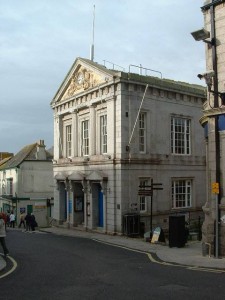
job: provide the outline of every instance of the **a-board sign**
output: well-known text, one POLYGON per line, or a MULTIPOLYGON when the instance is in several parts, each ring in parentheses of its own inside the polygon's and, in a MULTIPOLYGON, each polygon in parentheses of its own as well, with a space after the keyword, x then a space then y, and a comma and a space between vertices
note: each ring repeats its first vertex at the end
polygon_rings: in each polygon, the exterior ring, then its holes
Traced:
POLYGON ((152 235, 151 243, 161 242, 165 242, 165 239, 164 234, 161 228, 160 227, 156 227, 153 232, 153 237, 152 235))

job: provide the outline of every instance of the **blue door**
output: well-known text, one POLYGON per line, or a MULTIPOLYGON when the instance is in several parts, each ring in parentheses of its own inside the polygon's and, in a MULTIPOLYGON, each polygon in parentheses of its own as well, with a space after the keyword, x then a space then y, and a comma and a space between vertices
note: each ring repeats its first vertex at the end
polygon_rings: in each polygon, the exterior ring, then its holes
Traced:
POLYGON ((64 213, 65 211, 64 215, 64 219, 67 220, 67 213, 68 209, 67 196, 67 192, 65 189, 64 196, 64 213))
POLYGON ((103 227, 104 220, 103 219, 103 194, 100 190, 99 193, 98 197, 99 211, 99 227, 103 227))

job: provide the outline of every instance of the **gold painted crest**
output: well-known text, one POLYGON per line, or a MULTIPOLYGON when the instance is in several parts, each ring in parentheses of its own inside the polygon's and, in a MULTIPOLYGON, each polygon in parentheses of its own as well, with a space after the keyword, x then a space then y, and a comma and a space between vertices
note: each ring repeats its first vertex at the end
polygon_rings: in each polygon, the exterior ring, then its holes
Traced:
POLYGON ((69 98, 78 93, 88 89, 96 86, 100 83, 104 81, 104 80, 101 75, 95 74, 92 70, 88 70, 85 68, 80 68, 79 71, 75 72, 72 76, 68 87, 63 97, 63 99, 69 98))

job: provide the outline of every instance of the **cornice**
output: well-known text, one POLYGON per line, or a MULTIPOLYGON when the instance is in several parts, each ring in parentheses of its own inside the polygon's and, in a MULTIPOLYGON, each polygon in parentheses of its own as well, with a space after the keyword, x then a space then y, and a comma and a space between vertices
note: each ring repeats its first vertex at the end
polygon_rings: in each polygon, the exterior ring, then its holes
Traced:
POLYGON ((201 125, 208 121, 209 118, 214 117, 220 115, 224 115, 225 113, 225 108, 211 108, 213 109, 204 110, 203 112, 203 116, 201 117, 199 121, 201 125))

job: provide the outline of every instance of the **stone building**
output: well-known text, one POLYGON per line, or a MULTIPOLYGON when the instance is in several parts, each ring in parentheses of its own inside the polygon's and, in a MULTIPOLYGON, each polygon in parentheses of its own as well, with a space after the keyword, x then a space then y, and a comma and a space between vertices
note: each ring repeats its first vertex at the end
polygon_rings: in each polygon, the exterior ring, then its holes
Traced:
MULTIPOLYGON (((153 225, 168 229, 168 215, 181 213, 185 214, 188 220, 197 220, 202 211, 201 207, 205 202, 205 157, 204 136, 202 128, 199 123, 199 119, 202 113, 202 105, 205 100, 205 89, 200 86, 131 73, 110 70, 99 64, 87 59, 77 58, 58 90, 51 103, 54 114, 54 152, 53 169, 55 182, 54 187, 54 217, 58 223, 70 226, 79 226, 93 230, 99 230, 106 233, 123 233, 125 216, 140 216, 143 231, 149 231, 151 220, 153 225), (150 186, 152 182, 162 184, 163 190, 155 190, 152 195, 138 195, 140 185, 150 186)), ((135 226, 136 218, 133 223, 128 226, 135 226)))
POLYGON ((225 256, 225 224, 223 220, 225 213, 225 196, 224 192, 225 186, 225 173, 224 169, 225 159, 225 87, 225 0, 206 0, 202 9, 204 17, 204 34, 197 40, 202 40, 205 42, 206 56, 206 71, 201 78, 205 79, 208 89, 207 100, 204 104, 203 115, 200 120, 205 132, 207 166, 207 200, 203 208, 205 215, 205 220, 203 224, 203 246, 208 245, 212 252, 216 256, 221 255, 225 256), (219 185, 218 189, 213 188, 215 183, 219 185))
POLYGON ((45 149, 44 141, 42 140, 26 146, 13 156, 0 162, 0 200, 2 204, 1 210, 5 212, 8 210, 14 210, 18 221, 21 212, 26 212, 34 213, 39 226, 44 226, 48 225, 48 220, 51 215, 51 205, 53 205, 53 179, 52 160, 53 156, 45 149))

